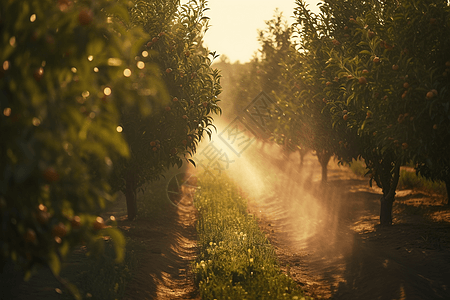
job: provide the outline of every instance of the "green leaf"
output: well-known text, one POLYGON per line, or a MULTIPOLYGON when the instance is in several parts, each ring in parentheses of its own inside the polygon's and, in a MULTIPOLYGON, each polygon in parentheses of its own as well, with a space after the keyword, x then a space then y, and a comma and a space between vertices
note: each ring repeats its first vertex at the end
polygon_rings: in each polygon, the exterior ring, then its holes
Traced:
POLYGON ((116 257, 115 261, 118 263, 122 262, 124 258, 125 248, 125 239, 123 235, 118 229, 114 228, 106 228, 102 230, 102 234, 110 236, 113 242, 116 255, 116 257))
POLYGON ((194 160, 190 159, 187 160, 190 162, 195 168, 196 166, 196 164, 194 160))
POLYGON ((52 272, 54 276, 58 276, 60 272, 61 268, 61 263, 59 258, 55 252, 53 251, 49 253, 48 265, 52 272))

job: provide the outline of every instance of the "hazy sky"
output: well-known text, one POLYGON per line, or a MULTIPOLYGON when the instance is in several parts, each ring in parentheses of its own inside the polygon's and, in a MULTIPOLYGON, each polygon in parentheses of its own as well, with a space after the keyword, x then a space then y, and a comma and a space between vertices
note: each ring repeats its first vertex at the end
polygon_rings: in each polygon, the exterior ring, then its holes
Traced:
MULTIPOLYGON (((295 5, 295 0, 279 0, 275 1, 265 0, 209 0, 208 5, 210 9, 205 13, 210 19, 210 27, 205 36, 205 44, 211 51, 215 51, 220 54, 224 54, 233 62, 237 61, 246 62, 250 60, 259 47, 258 39, 258 29, 266 29, 265 21, 272 19, 277 7, 290 24, 295 20, 292 18, 295 5)), ((317 12, 317 6, 318 0, 306 0, 310 9, 317 12)))

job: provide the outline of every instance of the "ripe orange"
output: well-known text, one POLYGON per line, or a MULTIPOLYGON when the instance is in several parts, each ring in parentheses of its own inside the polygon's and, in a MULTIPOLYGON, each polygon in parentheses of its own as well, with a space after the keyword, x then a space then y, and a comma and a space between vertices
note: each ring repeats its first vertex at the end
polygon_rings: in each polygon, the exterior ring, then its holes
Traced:
POLYGON ((403 85, 404 88, 407 89, 409 88, 409 83, 407 82, 406 81, 403 85))
POLYGON ((59 180, 59 175, 57 171, 52 167, 47 167, 49 168, 45 169, 43 175, 45 180, 51 183, 51 182, 55 182, 59 180))
POLYGON ((54 226, 52 230, 52 232, 53 236, 61 238, 63 237, 67 234, 67 230, 65 225, 61 222, 60 222, 54 226))
POLYGON ((24 236, 25 241, 28 243, 35 243, 37 239, 35 231, 32 229, 28 228, 24 236))
POLYGON ((50 214, 46 211, 39 210, 36 214, 37 221, 42 225, 43 225, 47 224, 50 217, 50 214))
POLYGON ((379 63, 380 62, 380 58, 378 57, 374 57, 373 62, 375 63, 379 63))
POLYGON ((345 121, 347 121, 349 116, 347 115, 349 114, 347 114, 343 115, 344 122, 345 121))
POLYGON ((359 83, 359 84, 363 85, 367 84, 367 81, 365 77, 360 77, 358 81, 359 83))
POLYGON ((72 4, 72 2, 68 0, 58 0, 58 7, 61 12, 62 10, 62 12, 67 10, 72 4))
POLYGON ((74 216, 72 220, 71 219, 71 224, 72 228, 76 229, 79 228, 80 228, 81 224, 81 218, 78 216, 74 216))
POLYGON ((392 68, 395 72, 396 71, 399 69, 399 66, 395 64, 392 66, 392 68))
POLYGON ((93 13, 90 9, 86 8, 84 8, 79 12, 78 17, 78 21, 82 26, 86 26, 90 24, 93 20, 93 13))
POLYGON ((100 230, 104 228, 105 228, 105 224, 103 218, 99 217, 97 217, 93 223, 93 228, 96 230, 100 230))
POLYGON ((34 79, 38 82, 42 79, 44 73, 44 69, 41 67, 37 69, 36 69, 33 74, 34 79))

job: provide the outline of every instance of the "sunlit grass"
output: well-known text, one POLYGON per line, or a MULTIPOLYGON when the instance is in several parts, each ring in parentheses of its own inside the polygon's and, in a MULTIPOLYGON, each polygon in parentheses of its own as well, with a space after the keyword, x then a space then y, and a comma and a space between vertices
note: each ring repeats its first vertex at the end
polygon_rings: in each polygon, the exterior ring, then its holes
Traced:
MULTIPOLYGON (((120 263, 115 263, 115 255, 113 247, 108 242, 105 246, 105 251, 100 257, 86 258, 86 259, 83 270, 75 274, 76 277, 72 279, 78 288, 83 298, 102 299, 121 299, 124 295, 126 284, 131 278, 131 267, 136 264, 135 259, 131 250, 126 251, 126 253, 124 261, 120 263)), ((130 249, 129 244, 126 249, 130 249)))
POLYGON ((198 242, 199 254, 194 267, 198 287, 202 299, 303 299, 303 292, 291 278, 281 272, 274 249, 265 236, 259 229, 256 218, 247 212, 247 201, 240 196, 238 189, 229 179, 222 177, 213 179, 209 177, 202 177, 199 181, 201 190, 196 194, 195 204, 199 212, 198 229, 198 242))
POLYGON ((443 195, 446 195, 446 190, 445 183, 441 181, 433 181, 417 175, 414 171, 405 170, 401 170, 400 174, 400 178, 398 187, 401 189, 417 189, 432 193, 443 195))
MULTIPOLYGON (((433 181, 416 174, 416 173, 413 169, 413 165, 409 164, 407 169, 401 169, 399 181, 398 185, 398 189, 416 189, 435 194, 446 195, 446 190, 445 183, 441 181, 433 181)), ((364 161, 359 160, 354 160, 350 166, 353 173, 359 176, 364 176, 367 172, 364 161)))

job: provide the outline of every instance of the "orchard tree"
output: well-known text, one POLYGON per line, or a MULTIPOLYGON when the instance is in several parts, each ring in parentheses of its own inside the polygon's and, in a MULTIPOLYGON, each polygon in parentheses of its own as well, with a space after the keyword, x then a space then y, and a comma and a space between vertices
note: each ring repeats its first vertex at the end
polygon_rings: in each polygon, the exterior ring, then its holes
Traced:
POLYGON ((328 30, 325 35, 331 42, 328 47, 327 69, 335 76, 336 84, 326 81, 324 88, 328 98, 327 108, 331 113, 336 134, 343 140, 343 144, 353 150, 347 158, 354 157, 354 151, 365 160, 372 178, 383 191, 381 199, 380 220, 381 225, 390 225, 392 221, 392 208, 400 172, 400 166, 411 160, 418 165, 425 165, 432 172, 442 172, 436 165, 438 159, 445 166, 447 160, 443 151, 448 148, 448 115, 445 110, 448 105, 448 82, 446 62, 449 51, 448 42, 441 37, 448 36, 448 3, 444 1, 423 1, 413 4, 407 1, 395 3, 376 1, 361 2, 357 1, 347 1, 343 3, 335 1, 325 1, 321 8, 322 27, 328 30), (441 20, 440 26, 434 26, 441 20))
MULTIPOLYGON (((328 58, 327 47, 328 40, 327 35, 327 28, 321 27, 323 23, 320 18, 308 10, 306 4, 299 2, 295 12, 296 22, 293 26, 293 30, 299 42, 293 46, 283 62, 282 75, 280 83, 288 92, 280 101, 284 104, 286 117, 279 125, 281 130, 290 130, 291 140, 300 149, 310 149, 315 151, 322 168, 322 182, 327 182, 327 169, 328 163, 336 148, 337 140, 332 127, 330 116, 324 109, 328 100, 323 88, 324 78, 329 75, 325 69, 328 58)), ((331 84, 331 78, 327 85, 331 84)))
POLYGON ((114 218, 104 221, 98 214, 112 198, 112 189, 108 179, 119 158, 130 157, 129 148, 124 138, 116 129, 121 120, 121 109, 142 111, 139 117, 150 113, 167 92, 163 88, 163 81, 154 62, 147 62, 146 67, 152 70, 140 77, 140 65, 134 58, 146 41, 142 27, 127 28, 129 1, 16 0, 3 2, 0 6, 0 108, 0 126, 2 133, 0 148, 0 245, 0 266, 12 261, 23 269, 27 278, 38 265, 48 266, 58 276, 62 260, 73 246, 83 243, 94 253, 103 248, 103 235, 109 235, 114 242, 118 261, 122 260, 124 239, 118 230, 113 228, 114 218))
MULTIPOLYGON (((147 43, 137 51, 134 64, 137 64, 136 78, 146 78, 149 71, 151 75, 155 70, 145 68, 156 64, 159 75, 167 89, 166 93, 159 95, 164 105, 155 106, 150 116, 141 116, 136 108, 123 110, 120 129, 130 147, 130 157, 122 159, 114 180, 116 188, 122 190, 126 197, 129 220, 135 219, 137 211, 136 198, 137 189, 144 183, 161 177, 164 170, 174 166, 182 167, 183 161, 194 163, 190 158, 195 152, 198 144, 206 134, 212 136, 213 120, 211 115, 221 113, 218 96, 221 91, 219 72, 210 66, 216 57, 215 53, 209 53, 202 46, 203 35, 207 28, 208 19, 204 14, 207 9, 205 1, 190 1, 182 5, 176 0, 170 1, 137 1, 130 11, 131 19, 130 27, 143 27, 147 36, 147 43)), ((131 87, 145 96, 155 96, 156 89, 133 82, 131 87)))

